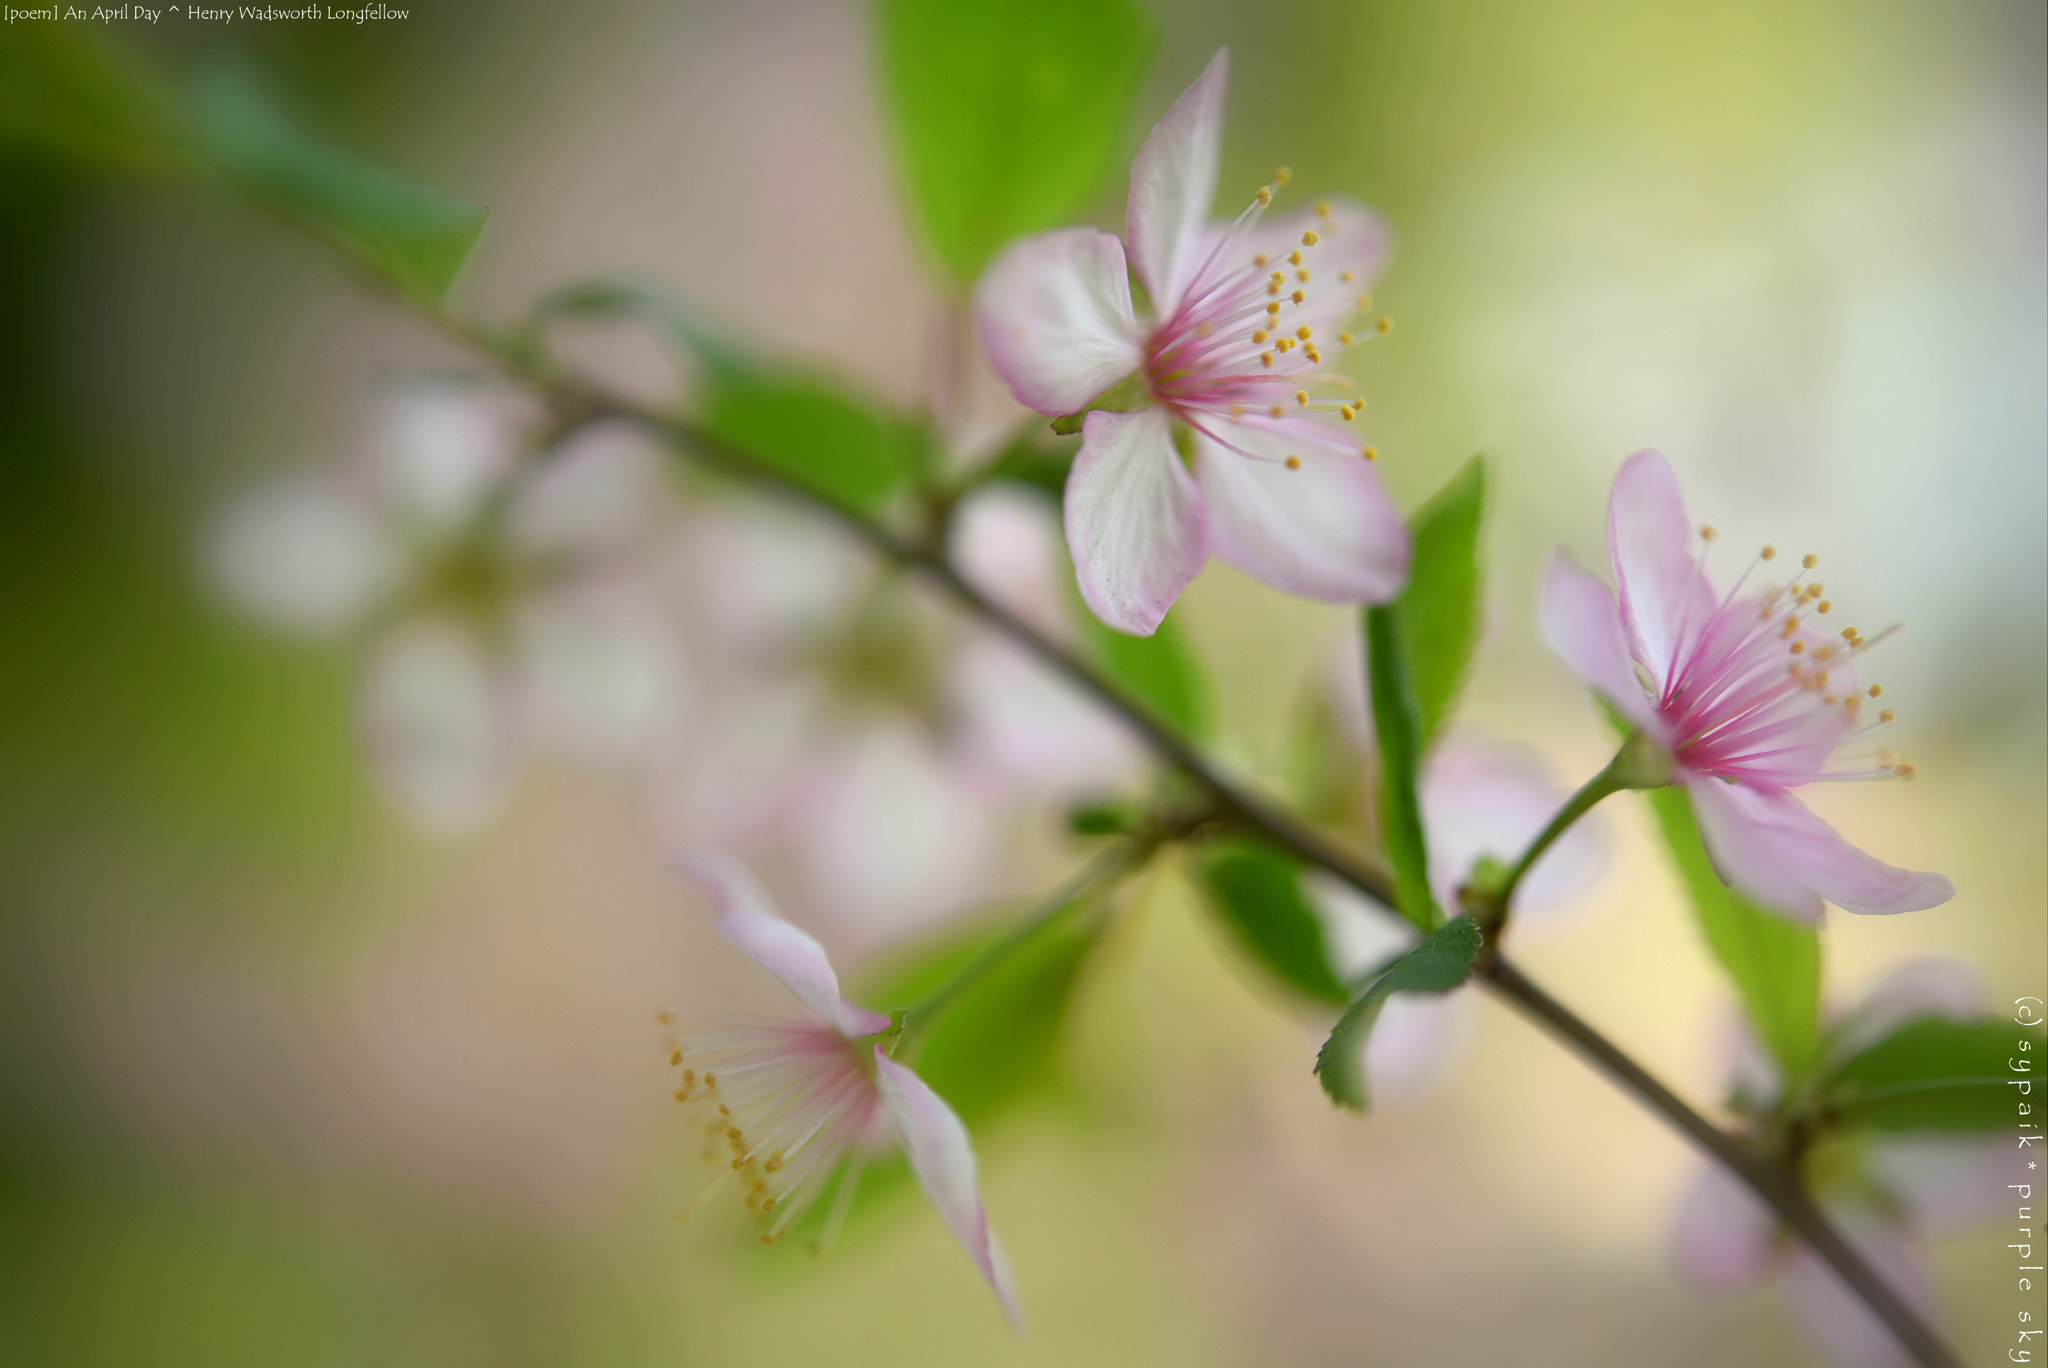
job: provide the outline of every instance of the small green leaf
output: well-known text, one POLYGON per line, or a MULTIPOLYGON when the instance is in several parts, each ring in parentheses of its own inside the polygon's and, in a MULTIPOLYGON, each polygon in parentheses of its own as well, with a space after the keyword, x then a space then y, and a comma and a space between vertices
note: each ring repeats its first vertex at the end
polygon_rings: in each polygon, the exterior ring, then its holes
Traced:
POLYGON ((398 179, 342 151, 322 145, 295 130, 246 76, 224 69, 200 84, 192 107, 201 153, 226 177, 248 193, 279 208, 408 293, 435 300, 444 294, 464 266, 482 233, 489 210, 398 179))
POLYGON ((1727 886, 1715 871, 1698 832, 1689 797, 1683 788, 1668 787, 1646 791, 1713 954, 1733 981, 1761 1038, 1791 1083, 1804 1078, 1817 1060, 1821 949, 1817 929, 1762 909, 1727 886))
POLYGON ((1449 922, 1390 964, 1344 1012, 1318 1055, 1315 1070, 1326 1093, 1338 1104, 1357 1111, 1370 1109, 1363 1067, 1363 1048, 1388 997, 1395 992, 1446 993, 1464 983, 1483 944, 1483 935, 1471 917, 1460 917, 1449 922))
POLYGON ((1480 634, 1482 574, 1480 543, 1487 484, 1483 457, 1476 456, 1410 519, 1413 548, 1408 584, 1399 599, 1399 633, 1416 699, 1418 752, 1426 754, 1450 713, 1461 688, 1480 634))
POLYGON ((32 22, 8 26, 6 42, 0 44, 0 142, 35 144, 85 162, 110 165, 123 170, 157 172, 197 169, 178 121, 139 65, 121 48, 90 31, 63 24, 32 22))
POLYGON ((699 418, 707 432, 745 451, 800 484, 845 507, 866 512, 880 507, 915 475, 923 457, 924 435, 918 426, 864 404, 830 382, 800 374, 754 371, 731 365, 713 372, 699 418))
POLYGON ((1240 947, 1287 985, 1310 998, 1343 1005, 1351 994, 1329 963, 1323 925, 1301 887, 1301 865, 1263 844, 1233 839, 1213 845, 1200 857, 1196 873, 1208 905, 1233 935, 1240 947))
POLYGON ((984 478, 1026 484, 1048 491, 1056 500, 1063 497, 1065 485, 1078 448, 1071 444, 1061 448, 1046 448, 1027 440, 1012 443, 987 468, 984 478))
POLYGON ((1185 737, 1207 737, 1211 726, 1210 701, 1206 682, 1198 662, 1170 614, 1151 637, 1137 637, 1114 631, 1085 610, 1080 617, 1097 663, 1130 696, 1185 737))
POLYGON ((1426 932, 1438 927, 1441 917, 1430 889, 1427 852, 1418 791, 1421 750, 1418 711, 1403 646, 1402 606, 1398 603, 1363 609, 1370 694, 1381 763, 1382 837, 1393 872, 1399 912, 1426 932))
POLYGON ((908 185, 931 245, 958 282, 970 283, 1005 240, 1066 222, 1096 188, 1118 144, 1157 30, 1146 10, 1128 0, 883 0, 878 7, 880 68, 908 185))
POLYGON ((2011 1080, 2033 1078, 2042 1070, 2043 1034, 1999 1021, 1962 1022, 1931 1017, 1912 1021, 1859 1052, 1835 1070, 1826 1087, 1829 1110, 1846 1120, 1887 1131, 1965 1131, 1998 1129, 2013 1123, 2011 1080), (2010 1067, 2016 1062, 2028 1066, 2024 1072, 2010 1067))

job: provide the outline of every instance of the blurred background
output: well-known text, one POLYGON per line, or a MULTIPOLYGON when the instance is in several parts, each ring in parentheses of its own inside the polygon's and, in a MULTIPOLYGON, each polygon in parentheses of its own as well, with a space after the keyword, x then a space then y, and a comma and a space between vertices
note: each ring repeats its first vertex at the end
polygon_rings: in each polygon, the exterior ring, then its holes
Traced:
MULTIPOLYGON (((1671 1216, 1696 1159, 1673 1133, 1498 1003, 1473 1002, 1446 1069, 1364 1121, 1333 1112, 1308 1076, 1319 1026, 1234 962, 1170 861, 1132 886, 1080 986, 1059 1099, 978 1134, 988 1207, 1016 1262, 1033 1329, 1015 1343, 944 1226, 913 1202, 868 1224, 823 1263, 761 1255, 730 1209, 677 1225, 701 1178, 673 1104, 651 1013, 687 1000, 776 1003, 659 859, 769 764, 713 740, 780 736, 717 620, 721 580, 794 581, 795 618, 861 573, 858 555, 686 484, 663 495, 701 536, 656 552, 655 594, 684 604, 658 776, 535 750, 480 802, 430 835, 388 803, 361 741, 360 662, 346 639, 296 640, 251 621, 217 587, 221 510, 268 479, 348 460, 392 376, 465 359, 311 246, 206 186, 115 176, 14 146, 0 160, 0 1198, 0 1356, 24 1364, 1092 1364, 1810 1363, 1778 1295, 1702 1296, 1671 1269, 1671 1216), (696 559, 714 523, 743 529, 721 572, 696 559)), ((1850 622, 1908 627, 1880 659, 1916 783, 1830 786, 1812 805, 1885 860, 1952 875, 1953 902, 1897 919, 1827 915, 1829 997, 1844 1002, 1913 956, 1956 955, 1979 969, 1992 1004, 2042 990, 2044 795, 2044 37, 2039 3, 1188 3, 1161 3, 1161 39, 1117 165, 1220 44, 1234 57, 1220 204, 1232 207, 1284 162, 1305 194, 1351 193, 1387 215, 1398 245, 1376 295, 1399 327, 1356 361, 1387 481, 1413 508, 1477 450, 1494 459, 1488 624, 1461 725, 1533 748, 1567 786, 1605 762, 1604 727, 1535 630, 1534 577, 1554 543, 1601 563, 1607 483, 1623 455, 1657 445, 1729 545, 1814 550, 1850 622)), ((910 408, 926 402, 949 313, 897 194, 865 8, 838 0, 578 6, 426 0, 403 22, 122 31, 167 82, 231 52, 263 72, 309 126, 494 215, 458 296, 484 316, 510 316, 553 285, 625 267, 667 282, 737 339, 796 357, 910 408)), ((1604 868, 1566 925, 1522 953, 1530 973, 1703 1106, 1722 1094, 1731 1005, 1638 804, 1601 810, 1604 868)), ((1210 567, 1177 615, 1213 682, 1221 752, 1277 783, 1298 709, 1351 619, 1210 567)), ((993 803, 918 920, 1051 886, 1074 861, 1053 784, 993 803)), ((824 871, 764 855, 788 911, 852 963, 898 934, 893 866, 824 871)), ((1973 1364, 2009 1342, 2005 1235, 1985 1229, 1932 1251, 1947 1327, 1973 1364)), ((589 336, 581 363, 650 396, 679 383, 645 337, 589 336)), ((829 745, 831 774, 915 769, 887 729, 829 745)), ((1013 416, 985 376, 968 406, 991 431, 1013 416)), ((1121 227, 1122 174, 1104 183, 1094 217, 1121 227)))

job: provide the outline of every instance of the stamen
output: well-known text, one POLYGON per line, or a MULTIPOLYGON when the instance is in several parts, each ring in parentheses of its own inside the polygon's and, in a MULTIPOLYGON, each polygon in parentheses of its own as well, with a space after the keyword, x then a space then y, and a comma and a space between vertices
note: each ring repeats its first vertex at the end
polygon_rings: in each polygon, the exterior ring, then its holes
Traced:
POLYGON ((1354 336, 1348 332, 1339 332, 1338 337, 1340 344, 1347 347, 1352 345, 1355 341, 1354 336))
POLYGON ((1765 561, 1769 561, 1775 559, 1777 552, 1775 546, 1766 544, 1760 552, 1760 558, 1765 561))
POLYGON ((1362 449, 1361 454, 1367 461, 1377 461, 1379 453, 1375 446, 1367 445, 1362 449))
POLYGON ((1810 570, 1816 568, 1819 562, 1818 556, 1813 554, 1808 554, 1802 558, 1802 564, 1804 568, 1810 570))
POLYGON ((1290 455, 1285 458, 1285 467, 1291 470, 1297 470, 1301 468, 1302 462, 1298 455, 1290 455))
POLYGON ((1298 305, 1304 302, 1305 298, 1305 292, 1299 289, 1292 291, 1291 297, 1292 301, 1298 305))
POLYGON ((1382 316, 1375 323, 1375 332, 1382 337, 1387 335, 1393 330, 1393 322, 1390 317, 1382 316))
POLYGON ((1711 524, 1701 525, 1700 531, 1700 535, 1703 541, 1711 542, 1716 539, 1717 534, 1716 530, 1711 524))
POLYGON ((1319 235, 1312 229, 1304 232, 1303 236, 1301 240, 1304 246, 1312 246, 1317 245, 1320 240, 1319 235))
POLYGON ((1305 390, 1297 390, 1295 395, 1298 405, 1302 407, 1306 407, 1309 401, 1309 393, 1305 390))
POLYGON ((1283 187, 1291 181, 1292 174, 1290 168, 1282 166, 1277 168, 1272 179, 1276 186, 1283 187))

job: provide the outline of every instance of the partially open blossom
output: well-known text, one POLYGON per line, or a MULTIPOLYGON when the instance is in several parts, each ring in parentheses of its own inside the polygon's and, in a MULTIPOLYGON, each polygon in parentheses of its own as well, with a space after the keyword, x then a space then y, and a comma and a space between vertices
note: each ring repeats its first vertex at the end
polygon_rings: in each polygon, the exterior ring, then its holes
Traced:
POLYGON ((1542 597, 1543 626, 1554 648, 1579 675, 1670 754, 1673 781, 1686 785, 1709 853, 1723 879, 1764 906, 1807 921, 1819 918, 1823 899, 1853 913, 1893 913, 1929 908, 1954 896, 1947 878, 1887 866, 1852 846, 1790 792, 1817 780, 1906 776, 1912 770, 1883 750, 1836 768, 1837 748, 1868 738, 1893 715, 1876 703, 1882 688, 1859 680, 1859 659, 1873 641, 1854 628, 1824 629, 1833 602, 1810 574, 1818 559, 1808 555, 1790 579, 1743 592, 1752 574, 1768 574, 1777 553, 1769 547, 1726 594, 1715 591, 1695 548, 1712 542, 1712 528, 1698 529, 1688 519, 1674 473, 1659 453, 1644 450, 1626 460, 1614 485, 1607 533, 1619 598, 1560 553, 1551 562, 1542 597))
MULTIPOLYGON (((2003 1210, 2004 1183, 2015 1179, 2024 1156, 1998 1136, 1877 1133, 1828 1143, 1827 1154, 1809 1154, 1807 1176, 1817 1200, 1888 1283, 1925 1317, 1935 1312, 1934 1284, 1920 1245, 1994 1220, 2003 1210)), ((1719 1166, 1702 1164, 1679 1200, 1671 1247, 1680 1273, 1705 1291, 1738 1292, 1780 1273, 1794 1323, 1821 1354, 1847 1368, 1878 1368, 1909 1363, 1893 1336, 1822 1259, 1780 1227, 1777 1217, 1754 1193, 1719 1166)), ((1885 978, 1830 1030, 1830 1054, 1840 1060, 1911 1021, 1935 1016, 1964 1021, 1983 1016, 1985 993, 1976 971, 1954 960, 1915 960, 1885 978)), ((1726 1065, 1743 1109, 1767 1115, 1776 1105, 1783 1085, 1774 1066, 1745 1024, 1735 1026, 1726 1065)))
POLYGON ((384 395, 357 461, 259 487, 224 511, 208 546, 213 574, 227 598, 270 626, 313 638, 363 630, 369 635, 362 707, 371 758, 398 809, 430 831, 460 832, 488 818, 506 792, 527 742, 538 737, 579 758, 613 762, 629 758, 672 720, 680 678, 679 653, 648 587, 630 564, 630 545, 647 526, 658 474, 651 451, 618 428, 586 428, 536 464, 520 460, 531 416, 502 394, 445 381, 410 383, 384 395))
POLYGON ((1407 530, 1368 460, 1376 453, 1354 434, 1362 400, 1324 364, 1343 348, 1389 325, 1356 323, 1386 251, 1386 230, 1362 205, 1328 201, 1276 223, 1262 221, 1274 187, 1264 187, 1233 223, 1206 221, 1216 187, 1228 53, 1220 52, 1148 137, 1133 164, 1124 241, 1088 227, 1054 231, 1015 244, 993 263, 977 291, 976 312, 986 353, 1021 403, 1048 415, 1071 415, 1136 373, 1148 403, 1133 411, 1092 410, 1065 491, 1065 527, 1083 596, 1102 621, 1127 632, 1150 634, 1211 553, 1281 590, 1330 602, 1384 601, 1404 583, 1409 552, 1407 530), (1137 313, 1128 276, 1133 269, 1147 290, 1149 313, 1137 313))
POLYGON ((829 1242, 846 1212, 866 1160, 876 1151, 900 1144, 926 1194, 993 1288, 1013 1325, 1021 1329, 1021 1311, 1008 1262, 991 1229, 977 1187, 977 1164, 966 1129, 949 1105, 911 1070, 888 1056, 896 1034, 892 1018, 856 1006, 842 998, 836 977, 819 942, 778 916, 766 892, 741 865, 721 857, 693 856, 681 863, 700 882, 717 910, 717 928, 738 948, 781 981, 807 1010, 805 1019, 785 1020, 717 1013, 663 1013, 664 1023, 678 1028, 669 1063, 681 1071, 676 1100, 695 1107, 718 1175, 699 1203, 730 1182, 740 1187, 746 1207, 762 1222, 762 1242, 770 1244, 796 1224, 829 1186, 835 1191, 824 1241, 829 1242))

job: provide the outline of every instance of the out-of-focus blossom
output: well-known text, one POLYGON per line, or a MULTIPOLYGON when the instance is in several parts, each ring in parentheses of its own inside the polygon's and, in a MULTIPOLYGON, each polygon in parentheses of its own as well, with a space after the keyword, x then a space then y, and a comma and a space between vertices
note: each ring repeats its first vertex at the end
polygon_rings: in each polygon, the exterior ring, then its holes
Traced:
POLYGON ((675 720, 681 673, 678 644, 632 562, 633 543, 650 529, 650 510, 659 506, 660 472, 652 451, 623 429, 607 426, 580 430, 537 463, 520 460, 531 417, 504 396, 450 382, 421 382, 386 395, 359 460, 341 469, 285 477, 228 507, 207 548, 215 580, 230 601, 277 629, 320 638, 354 630, 370 634, 362 711, 372 760, 396 806, 428 830, 452 834, 478 825, 501 803, 528 742, 537 738, 579 758, 615 763, 636 758, 675 720))
POLYGON ((1347 380, 1324 369, 1325 356, 1355 342, 1347 322, 1370 303, 1363 294, 1387 254, 1387 234, 1376 216, 1354 203, 1324 201, 1279 223, 1263 223, 1271 186, 1227 226, 1207 221, 1216 186, 1228 54, 1221 51, 1149 135, 1133 164, 1124 241, 1088 227, 1054 231, 1015 244, 993 263, 976 292, 977 320, 989 360, 1023 404, 1048 415, 1074 414, 1136 372, 1150 403, 1133 411, 1091 410, 1065 492, 1065 528, 1083 597, 1101 620, 1123 631, 1149 635, 1211 553, 1285 592, 1336 602, 1384 601, 1404 583, 1409 553, 1408 533, 1350 425, 1361 407, 1347 380), (1152 314, 1138 317, 1127 274, 1134 269, 1147 291, 1152 314), (1176 444, 1178 424, 1192 462, 1176 444))
MULTIPOLYGON (((1457 890, 1483 855, 1510 863, 1544 827, 1568 796, 1539 758, 1517 747, 1454 732, 1432 749, 1418 783, 1434 894, 1445 909, 1458 909, 1457 890)), ((1377 1105, 1396 1105, 1428 1095, 1447 1082, 1471 1035, 1475 1003, 1469 991, 1445 994, 1397 994, 1388 1000, 1364 1048, 1367 1075, 1377 1105)), ((1404 920, 1336 878, 1312 871, 1304 884, 1321 917, 1331 965, 1344 981, 1353 982, 1414 944, 1418 935, 1404 920)), ((1553 844, 1520 883, 1514 901, 1516 935, 1527 938, 1555 930, 1576 898, 1596 877, 1603 859, 1599 829, 1582 822, 1553 844)), ((1348 742, 1357 790, 1368 805, 1376 797, 1379 780, 1361 641, 1355 631, 1341 639, 1329 657, 1324 680, 1343 739, 1348 742)))
MULTIPOLYGON (((1999 1215, 2016 1155, 2007 1139, 1977 1136, 1877 1134, 1828 1145, 1825 1161, 1806 1164, 1815 1194, 1848 1238, 1919 1314, 1931 1317, 1937 1310, 1932 1279, 1919 1248, 1922 1241, 1968 1230, 1999 1215)), ((1743 1290, 1782 1272, 1787 1302, 1800 1329, 1819 1352, 1845 1368, 1882 1368, 1909 1363, 1893 1336, 1820 1258, 1780 1227, 1774 1212, 1720 1166, 1701 1165, 1680 1199, 1673 1231, 1673 1254, 1681 1273, 1701 1288, 1722 1292, 1743 1290)), ((1983 1016, 1982 980, 1968 965, 1933 958, 1909 963, 1883 980, 1830 1030, 1830 1053, 1842 1059, 1909 1021, 1929 1017, 1969 1020, 1983 1016)), ((1775 1068, 1746 1025, 1737 1023, 1731 1032, 1728 1069, 1744 1109, 1769 1111, 1782 1087, 1775 1068)))
MULTIPOLYGON (((762 1241, 769 1244, 792 1227, 840 1173, 824 1243, 835 1235, 869 1153, 899 1143, 927 1195, 993 1288, 1013 1326, 1022 1329, 1021 1309, 1006 1256, 991 1229, 977 1186, 977 1164, 967 1131, 955 1112, 911 1070, 889 1058, 893 1019, 848 1003, 819 942, 780 917, 765 891, 737 862, 713 856, 683 860, 718 910, 716 926, 738 948, 781 981, 808 1011, 808 1020, 788 1021, 718 1013, 680 1013, 691 1024, 672 1048, 671 1065, 682 1070, 677 1100, 700 1106, 708 1158, 718 1164, 718 1176, 705 1196, 732 1180, 743 1188, 745 1204, 763 1223, 762 1241)), ((663 1013, 664 1021, 676 1025, 678 1013, 663 1013)))
MULTIPOLYGON (((1000 817, 1021 802, 1060 800, 1130 782, 1144 773, 1143 754, 1123 726, 1010 640, 946 614, 901 577, 884 573, 858 548, 821 538, 815 526, 752 504, 722 504, 699 515, 689 545, 689 572, 723 676, 710 684, 740 719, 713 735, 693 736, 670 756, 661 801, 668 838, 700 843, 716 840, 756 850, 784 841, 815 904, 863 937, 887 937, 915 929, 982 895, 999 846, 1000 817)), ((951 523, 949 552, 976 587, 1054 639, 1071 638, 1074 624, 1058 583, 1059 533, 1051 502, 1034 491, 998 483, 964 498, 951 523)))
POLYGON ((1766 907, 1806 921, 1820 917, 1823 899, 1853 913, 1894 913, 1933 907, 1954 895, 1946 877, 1888 867, 1851 845, 1790 793, 1818 780, 1911 774, 1884 752, 1847 770, 1829 769, 1837 747, 1865 737, 1892 717, 1886 710, 1867 726, 1863 714, 1880 687, 1860 688, 1855 661, 1873 641, 1852 627, 1830 634, 1816 625, 1833 608, 1823 586, 1806 578, 1818 559, 1808 555, 1791 581, 1738 597, 1750 574, 1776 557, 1768 546, 1727 595, 1716 593, 1694 549, 1712 535, 1689 522, 1675 476, 1660 454, 1644 450, 1626 460, 1614 485, 1607 533, 1619 598, 1559 552, 1552 560, 1542 595, 1542 622, 1553 647, 1577 673, 1671 755, 1673 780, 1687 786, 1707 849, 1723 879, 1766 907))

